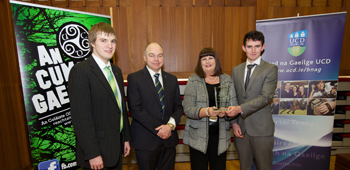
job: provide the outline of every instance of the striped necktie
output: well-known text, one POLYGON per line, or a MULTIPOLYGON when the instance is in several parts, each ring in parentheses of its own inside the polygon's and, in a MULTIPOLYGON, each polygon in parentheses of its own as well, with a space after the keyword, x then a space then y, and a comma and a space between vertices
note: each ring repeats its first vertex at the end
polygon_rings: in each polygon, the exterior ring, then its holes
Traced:
POLYGON ((162 86, 159 80, 159 73, 157 73, 154 75, 155 79, 155 84, 158 94, 162 108, 163 113, 162 118, 163 120, 164 116, 164 110, 165 106, 164 95, 164 91, 162 86))
POLYGON ((110 69, 109 66, 107 66, 103 69, 106 71, 109 84, 110 85, 112 89, 118 104, 118 106, 121 112, 120 127, 120 132, 122 131, 123 127, 123 118, 122 107, 121 107, 118 95, 118 92, 117 87, 115 83, 114 78, 110 69))

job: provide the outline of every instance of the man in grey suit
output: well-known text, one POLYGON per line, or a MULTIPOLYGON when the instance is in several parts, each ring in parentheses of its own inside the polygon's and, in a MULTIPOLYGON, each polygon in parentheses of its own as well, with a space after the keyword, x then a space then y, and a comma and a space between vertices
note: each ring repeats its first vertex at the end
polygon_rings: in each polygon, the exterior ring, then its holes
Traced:
POLYGON ((238 104, 240 106, 231 106, 227 114, 232 117, 238 114, 232 125, 234 134, 234 142, 239 156, 241 169, 244 170, 252 169, 253 165, 253 160, 255 160, 257 169, 262 170, 272 169, 271 168, 273 157, 274 135, 274 124, 271 112, 270 102, 274 95, 277 86, 278 74, 278 70, 277 66, 269 63, 261 59, 261 56, 265 47, 264 40, 264 35, 258 31, 251 31, 245 35, 242 48, 246 53, 247 57, 247 61, 233 68, 232 73, 232 78, 234 82, 238 104))
POLYGON ((127 91, 130 114, 133 119, 131 125, 131 131, 134 139, 131 143, 131 147, 135 148, 137 161, 139 165, 139 170, 173 170, 175 163, 175 147, 179 141, 177 132, 175 128, 179 123, 183 113, 182 100, 180 94, 178 81, 176 77, 160 69, 162 68, 164 61, 164 55, 163 48, 157 43, 151 43, 146 46, 144 54, 144 59, 147 65, 142 69, 129 75, 128 76, 128 86, 127 91))
POLYGON ((76 145, 76 152, 78 165, 84 169, 93 169, 122 170, 122 154, 125 158, 130 152, 129 140, 131 142, 131 134, 127 114, 124 90, 124 84, 121 69, 110 62, 116 47, 116 38, 114 30, 108 23, 101 22, 92 26, 89 32, 88 39, 90 48, 92 55, 87 59, 75 65, 70 72, 68 85, 68 89, 71 107, 72 123, 77 136, 76 145))

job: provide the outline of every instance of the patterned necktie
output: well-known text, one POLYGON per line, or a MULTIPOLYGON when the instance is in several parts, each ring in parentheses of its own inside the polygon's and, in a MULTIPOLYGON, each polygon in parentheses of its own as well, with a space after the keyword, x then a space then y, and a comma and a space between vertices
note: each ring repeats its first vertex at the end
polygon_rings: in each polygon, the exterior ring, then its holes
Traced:
POLYGON ((247 87, 250 79, 251 69, 257 64, 251 64, 247 65, 247 73, 245 83, 245 90, 247 90, 247 87))
POLYGON ((159 80, 159 73, 157 73, 154 75, 155 79, 155 84, 158 94, 162 108, 163 113, 162 118, 163 120, 164 116, 164 110, 165 106, 164 95, 164 91, 162 86, 159 80))
POLYGON ((123 127, 123 115, 122 110, 119 99, 118 94, 117 87, 115 83, 114 78, 110 69, 109 66, 107 66, 103 69, 107 72, 107 76, 109 84, 111 87, 113 91, 118 104, 118 108, 119 107, 121 112, 120 127, 120 132, 122 131, 123 127))

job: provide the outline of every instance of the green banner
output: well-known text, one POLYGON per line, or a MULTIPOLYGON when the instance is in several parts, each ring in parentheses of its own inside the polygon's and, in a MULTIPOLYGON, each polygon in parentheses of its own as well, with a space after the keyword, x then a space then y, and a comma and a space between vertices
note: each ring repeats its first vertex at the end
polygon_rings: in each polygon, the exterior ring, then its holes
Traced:
POLYGON ((35 169, 62 169, 78 169, 76 161, 75 147, 76 143, 76 139, 73 127, 71 122, 70 107, 67 89, 67 85, 69 72, 73 65, 85 59, 90 55, 87 36, 89 28, 96 23, 101 22, 105 22, 110 24, 110 17, 108 16, 86 13, 51 7, 12 1, 11 3, 15 32, 23 92, 29 135, 32 159, 35 169))

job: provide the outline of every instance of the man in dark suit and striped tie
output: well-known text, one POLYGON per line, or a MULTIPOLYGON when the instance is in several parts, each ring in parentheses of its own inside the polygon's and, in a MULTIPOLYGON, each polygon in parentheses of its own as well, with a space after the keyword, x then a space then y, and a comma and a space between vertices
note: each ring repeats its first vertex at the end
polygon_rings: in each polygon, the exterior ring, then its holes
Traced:
POLYGON ((175 147, 178 143, 178 135, 175 128, 178 124, 183 113, 182 101, 179 90, 179 85, 176 77, 166 72, 161 70, 164 62, 164 55, 162 47, 157 43, 151 43, 146 46, 144 54, 144 58, 146 65, 143 69, 128 76, 128 86, 127 91, 129 111, 133 119, 131 125, 131 131, 133 136, 133 140, 131 143, 131 147, 135 148, 137 160, 140 170, 173 170, 175 162, 175 147))
POLYGON ((116 47, 116 38, 114 30, 108 23, 100 22, 91 27, 89 31, 88 39, 92 56, 74 66, 70 72, 68 85, 68 89, 71 107, 72 123, 77 136, 76 145, 76 153, 78 165, 84 169, 91 169, 122 170, 122 154, 125 158, 130 152, 129 140, 131 142, 131 136, 126 106, 124 90, 124 84, 121 69, 110 62, 116 47))

